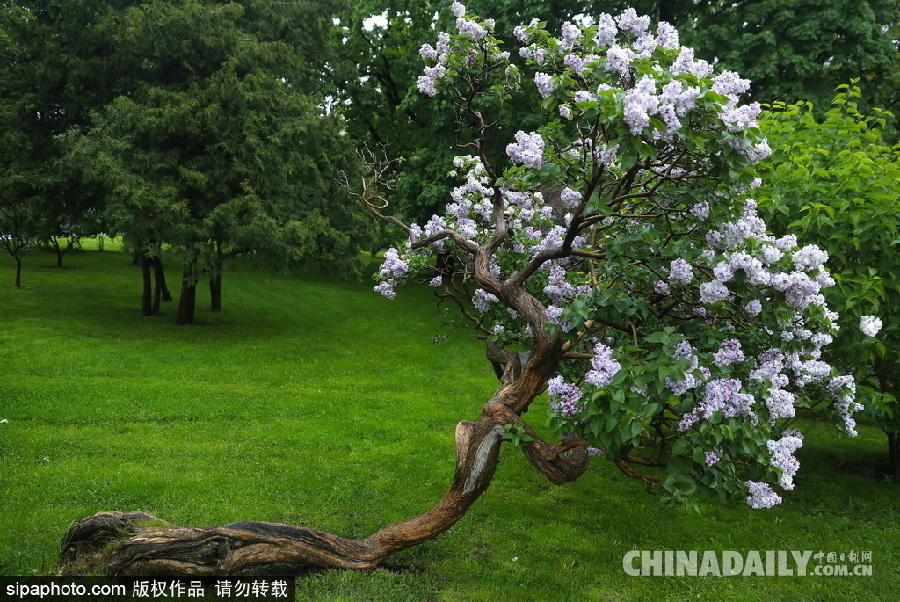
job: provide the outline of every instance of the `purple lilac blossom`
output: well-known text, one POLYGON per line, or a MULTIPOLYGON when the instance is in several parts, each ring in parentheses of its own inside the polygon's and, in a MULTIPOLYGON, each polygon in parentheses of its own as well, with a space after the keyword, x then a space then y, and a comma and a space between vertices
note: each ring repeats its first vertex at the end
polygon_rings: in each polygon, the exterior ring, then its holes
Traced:
POLYGON ((669 282, 681 282, 688 285, 693 279, 693 268, 688 262, 681 258, 678 258, 670 262, 669 282))
POLYGON ((756 509, 760 509, 769 508, 781 503, 782 499, 771 488, 768 484, 761 482, 754 482, 748 481, 744 484, 748 487, 749 493, 746 499, 747 504, 756 509))
POLYGON ((591 360, 591 369, 585 376, 585 380, 596 387, 605 387, 612 383, 614 376, 621 368, 621 364, 616 360, 612 358, 612 349, 601 343, 597 343, 593 350, 594 356, 591 360))
POLYGON ((612 16, 607 13, 603 13, 598 17, 597 32, 594 37, 594 41, 597 46, 605 46, 614 41, 618 31, 618 29, 612 16))
POLYGON ((744 360, 744 354, 741 350, 741 345, 739 340, 735 339, 725 339, 720 349, 713 355, 713 362, 720 367, 727 366, 744 360))
POLYGON ((583 394, 579 387, 572 383, 567 383, 562 376, 556 376, 548 381, 548 392, 550 396, 550 405, 558 415, 564 418, 571 418, 577 414, 580 408, 578 404, 583 394))
POLYGON ((844 421, 845 431, 848 435, 853 437, 857 435, 855 428, 855 421, 851 414, 864 408, 854 401, 855 395, 855 383, 852 376, 846 375, 834 377, 826 387, 835 400, 834 407, 844 421))
POLYGON ((785 491, 794 489, 793 478, 799 468, 799 463, 793 455, 796 450, 802 446, 802 435, 799 431, 793 430, 786 431, 779 440, 769 440, 766 444, 771 456, 770 464, 775 467, 781 470, 781 474, 779 484, 785 491))
POLYGON ((620 29, 636 36, 640 36, 646 32, 650 24, 650 16, 638 16, 634 8, 627 8, 618 18, 617 22, 620 29))
POLYGON ((542 98, 549 98, 557 88, 558 86, 551 75, 541 72, 537 72, 534 77, 534 81, 542 98))

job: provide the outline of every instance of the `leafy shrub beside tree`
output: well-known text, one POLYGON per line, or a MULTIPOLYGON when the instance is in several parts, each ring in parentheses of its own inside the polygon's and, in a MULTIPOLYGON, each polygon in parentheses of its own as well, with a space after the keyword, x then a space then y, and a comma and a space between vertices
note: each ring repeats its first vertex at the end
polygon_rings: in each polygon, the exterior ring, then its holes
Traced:
POLYGON ((841 308, 840 328, 832 344, 826 348, 825 355, 843 370, 856 376, 860 402, 872 411, 887 434, 892 476, 900 480, 900 416, 896 403, 900 378, 898 360, 900 328, 900 246, 900 147, 886 145, 883 135, 887 114, 876 109, 867 115, 859 112, 856 104, 862 93, 855 81, 841 87, 823 118, 817 118, 810 103, 777 104, 763 114, 760 124, 774 153, 758 165, 764 183, 755 193, 760 203, 760 209, 774 229, 818 244, 829 251, 828 266, 836 283, 824 293, 831 307, 841 308))

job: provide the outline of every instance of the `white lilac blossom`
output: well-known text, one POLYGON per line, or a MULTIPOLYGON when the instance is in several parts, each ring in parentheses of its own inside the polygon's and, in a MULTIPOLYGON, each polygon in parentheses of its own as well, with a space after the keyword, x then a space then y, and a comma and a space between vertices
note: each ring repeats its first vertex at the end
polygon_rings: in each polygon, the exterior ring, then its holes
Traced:
POLYGON ((627 48, 622 47, 618 45, 611 45, 606 52, 605 70, 619 74, 622 77, 627 77, 630 72, 630 65, 635 56, 633 51, 627 48))
POLYGON ((437 58, 438 54, 437 50, 429 44, 425 43, 420 47, 419 54, 424 58, 437 58))
POLYGON ((535 74, 534 79, 535 83, 542 98, 549 98, 558 87, 552 76, 545 73, 539 72, 535 74))
POLYGON ((807 245, 793 253, 792 258, 794 264, 797 270, 802 270, 806 271, 817 270, 828 260, 828 254, 820 249, 815 245, 807 245))
POLYGON ((594 40, 595 44, 599 47, 608 45, 615 40, 618 30, 615 21, 611 15, 607 13, 603 13, 598 17, 597 30, 594 40))
POLYGON ((565 21, 561 27, 561 31, 563 43, 561 45, 562 50, 565 51, 571 50, 577 43, 577 41, 581 34, 580 28, 568 21, 565 21))
POLYGON ((859 328, 862 333, 869 337, 875 337, 882 328, 883 324, 881 319, 875 316, 862 316, 860 320, 859 328))
POLYGON ((695 60, 694 55, 694 51, 692 48, 682 47, 679 55, 670 68, 673 75, 687 74, 702 78, 709 75, 713 70, 713 66, 705 60, 695 60))
POLYGON ((539 133, 526 133, 520 130, 516 135, 516 143, 509 144, 506 148, 506 152, 515 162, 523 164, 532 169, 540 169, 542 164, 544 141, 539 133))
POLYGON ((581 103, 590 102, 596 99, 593 94, 587 91, 582 91, 575 92, 574 99, 575 103, 581 103))
POLYGON ((700 292, 700 302, 707 304, 712 304, 729 298, 731 294, 727 287, 721 281, 715 280, 714 280, 701 284, 699 288, 700 292))
POLYGON ((665 22, 659 22, 657 28, 657 42, 659 46, 668 49, 676 49, 680 47, 679 40, 679 36, 676 28, 670 24, 665 22))
POLYGON ((560 192, 560 197, 563 203, 568 207, 577 207, 580 203, 582 199, 582 194, 568 187, 566 187, 560 192))
POLYGON ((781 503, 782 499, 772 489, 768 484, 761 482, 756 482, 748 481, 744 483, 748 488, 749 494, 746 499, 747 504, 756 509, 770 508, 781 503))
POLYGON ((799 431, 793 430, 785 432, 781 438, 777 440, 769 440, 766 444, 771 456, 771 465, 776 468, 780 469, 781 473, 779 484, 785 491, 794 489, 793 478, 799 468, 799 463, 793 455, 796 450, 802 446, 802 435, 799 431))
POLYGON ((759 315, 762 311, 762 305, 761 301, 755 299, 750 301, 744 306, 744 310, 749 314, 754 316, 759 315))

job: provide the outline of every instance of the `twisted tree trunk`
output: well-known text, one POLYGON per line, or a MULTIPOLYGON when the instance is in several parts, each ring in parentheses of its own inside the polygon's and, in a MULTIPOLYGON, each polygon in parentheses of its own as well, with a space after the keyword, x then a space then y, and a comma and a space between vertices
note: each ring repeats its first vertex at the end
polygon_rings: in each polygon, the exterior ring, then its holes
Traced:
POLYGON ((452 486, 439 502, 422 514, 388 526, 362 540, 346 539, 310 528, 263 522, 241 522, 215 527, 181 527, 167 523, 143 512, 101 512, 74 523, 64 538, 61 553, 61 568, 64 573, 104 572, 115 575, 147 576, 152 575, 213 576, 227 575, 261 565, 278 564, 323 568, 373 569, 394 553, 434 538, 453 526, 488 487, 496 471, 505 425, 512 424, 525 429, 534 439, 523 448, 526 457, 555 484, 576 480, 587 468, 587 452, 581 439, 571 439, 551 446, 540 440, 519 415, 544 387, 548 362, 555 366, 553 356, 535 364, 533 353, 527 369, 522 371, 518 354, 495 349, 489 352, 493 360, 504 358, 503 385, 486 405, 477 420, 460 422, 455 433, 456 466, 452 486))

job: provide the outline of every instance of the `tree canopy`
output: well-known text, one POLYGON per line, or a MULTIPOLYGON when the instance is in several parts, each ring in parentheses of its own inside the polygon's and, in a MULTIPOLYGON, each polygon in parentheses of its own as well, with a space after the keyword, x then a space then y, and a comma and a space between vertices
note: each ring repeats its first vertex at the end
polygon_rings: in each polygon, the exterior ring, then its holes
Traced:
POLYGON ((148 4, 120 1, 87 4, 71 0, 20 4, 4 10, 5 45, 3 113, 10 116, 3 129, 4 213, 30 215, 26 239, 101 231, 100 216, 148 259, 165 251, 184 265, 185 290, 179 322, 192 321, 192 289, 199 280, 220 281, 223 260, 240 253, 254 253, 283 268, 308 258, 322 258, 343 274, 359 273, 358 250, 370 236, 358 213, 349 211, 337 191, 337 171, 351 169, 355 157, 345 139, 343 116, 328 107, 333 88, 328 72, 334 60, 329 39, 334 8, 330 3, 271 3, 262 1, 170 0, 148 4), (75 229, 89 216, 94 222, 75 229))

